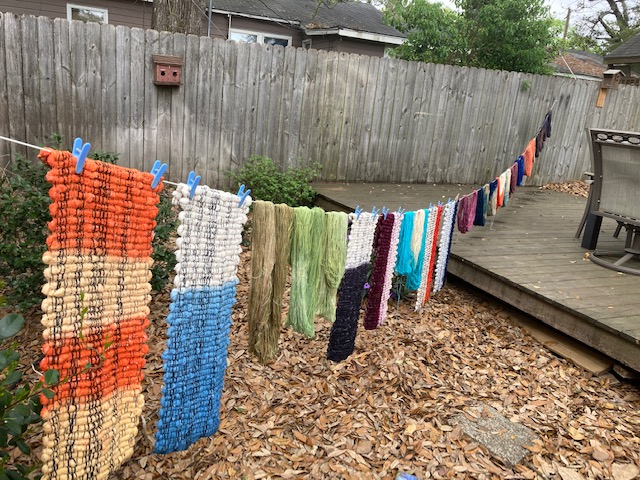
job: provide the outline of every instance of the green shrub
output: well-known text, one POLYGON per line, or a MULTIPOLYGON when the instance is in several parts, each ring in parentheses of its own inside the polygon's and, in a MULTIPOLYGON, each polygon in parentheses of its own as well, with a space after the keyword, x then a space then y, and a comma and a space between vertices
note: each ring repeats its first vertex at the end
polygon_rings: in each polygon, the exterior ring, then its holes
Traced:
POLYGON ((46 249, 45 241, 48 234, 47 223, 50 219, 49 206, 51 202, 48 193, 50 186, 45 180, 46 168, 42 163, 31 161, 17 155, 10 170, 0 181, 0 278, 4 279, 6 296, 9 304, 22 311, 39 304, 42 299, 41 289, 44 283, 44 266, 42 262, 42 255, 46 249))
POLYGON ((156 218, 157 224, 154 231, 152 259, 153 257, 154 262, 152 269, 152 278, 151 283, 153 290, 160 291, 164 289, 176 264, 175 251, 175 238, 178 221, 177 216, 173 209, 170 194, 163 191, 160 197, 160 202, 158 206, 159 212, 156 218))
POLYGON ((315 163, 309 166, 301 167, 290 167, 284 171, 280 171, 270 158, 253 154, 238 172, 228 172, 228 176, 238 187, 242 184, 251 189, 251 198, 279 203, 284 203, 293 207, 298 206, 310 206, 316 196, 316 192, 309 183, 318 176, 320 169, 319 164, 315 163))
MULTIPOLYGON (((51 219, 48 207, 51 202, 48 193, 51 186, 44 178, 48 168, 39 161, 32 161, 17 155, 9 170, 0 180, 0 277, 5 283, 4 292, 10 305, 21 312, 40 304, 42 300, 41 289, 44 283, 44 266, 42 256, 46 249, 46 239, 49 233, 47 222, 51 219)), ((156 290, 163 289, 175 264, 173 248, 168 242, 176 228, 177 218, 171 208, 170 198, 166 195, 162 195, 153 244, 154 251, 152 256, 156 262, 153 267, 152 287, 156 290)), ((97 159, 111 163, 116 163, 119 154, 97 151, 92 155, 97 159)), ((54 142, 60 144, 61 138, 54 138, 54 142)))
MULTIPOLYGON (((20 359, 15 342, 9 346, 0 350, 0 479, 24 480, 32 478, 31 474, 39 467, 28 457, 31 452, 31 448, 27 442, 33 434, 33 428, 42 422, 40 415, 41 409, 40 394, 52 399, 54 392, 45 387, 56 385, 59 381, 59 374, 57 370, 48 370, 44 375, 44 381, 39 381, 33 385, 23 381, 23 372, 18 367, 20 359)), ((24 324, 24 318, 16 314, 9 314, 0 319, 0 342, 17 334, 24 324)))

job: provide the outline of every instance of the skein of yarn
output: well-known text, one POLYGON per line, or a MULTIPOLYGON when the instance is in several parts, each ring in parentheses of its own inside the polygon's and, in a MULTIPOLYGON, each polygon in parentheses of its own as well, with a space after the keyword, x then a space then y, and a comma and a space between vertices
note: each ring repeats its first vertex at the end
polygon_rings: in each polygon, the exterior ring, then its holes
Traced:
POLYGON ((240 208, 240 196, 198 185, 193 199, 190 194, 191 187, 180 183, 174 192, 174 203, 181 207, 176 256, 178 260, 171 299, 170 312, 167 318, 167 347, 163 355, 164 382, 154 452, 166 453, 185 449, 200 438, 214 435, 220 423, 220 403, 226 370, 232 307, 235 302, 236 287, 238 280, 236 273, 241 251, 242 232, 251 201, 248 196, 240 208))
POLYGON ((351 226, 349 234, 345 272, 338 291, 338 300, 336 314, 336 319, 330 331, 327 358, 332 361, 338 362, 347 358, 353 353, 358 327, 358 323, 363 297, 365 291, 364 287, 371 263, 371 256, 377 218, 368 212, 364 212, 359 215, 350 214, 351 226))
POLYGON ((318 301, 317 313, 332 323, 335 321, 337 296, 338 288, 345 272, 347 245, 348 218, 346 213, 340 212, 327 212, 325 215, 325 227, 323 241, 324 256, 322 262, 322 271, 318 301))
MULTIPOLYGON (((289 271, 290 242, 294 213, 294 209, 286 204, 277 204, 275 207, 275 254, 276 258, 273 273, 273 287, 272 304, 269 327, 274 332, 268 336, 277 343, 279 337, 282 324, 282 301, 289 271)), ((274 359, 277 352, 277 344, 273 354, 274 359)))
POLYGON ((42 321, 44 342, 41 370, 57 369, 63 381, 49 387, 55 393, 52 399, 43 396, 42 478, 47 480, 107 478, 133 454, 138 426, 144 404, 141 383, 145 361, 150 294, 152 239, 161 183, 155 190, 151 188, 153 174, 87 159, 81 174, 75 174, 76 160, 71 153, 46 149, 38 157, 51 168, 45 177, 52 187, 49 191, 52 220, 43 261, 46 265, 42 321))
POLYGON ((313 338, 315 334, 314 322, 321 276, 322 249, 318 248, 317 241, 323 237, 324 223, 324 212, 321 208, 295 207, 291 243, 290 257, 291 265, 291 282, 290 305, 287 319, 285 324, 308 338, 313 338))
POLYGON ((263 363, 273 358, 277 350, 277 341, 279 334, 279 325, 277 332, 270 328, 272 313, 274 268, 276 261, 276 232, 275 207, 272 202, 257 201, 253 203, 252 234, 251 279, 250 284, 248 310, 249 351, 258 357, 259 362, 263 363))

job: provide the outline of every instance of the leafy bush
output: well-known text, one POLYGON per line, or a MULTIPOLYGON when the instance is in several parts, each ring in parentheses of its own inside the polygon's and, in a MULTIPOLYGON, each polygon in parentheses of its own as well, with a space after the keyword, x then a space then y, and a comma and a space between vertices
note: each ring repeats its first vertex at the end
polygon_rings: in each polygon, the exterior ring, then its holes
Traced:
POLYGON ((42 298, 40 291, 44 282, 44 267, 41 257, 46 249, 45 241, 48 234, 47 222, 51 219, 48 207, 51 202, 48 193, 50 186, 45 180, 46 168, 42 163, 30 161, 17 154, 10 170, 0 181, 0 277, 4 279, 8 302, 17 309, 24 310, 39 304, 42 298))
POLYGON ((171 200, 171 195, 163 191, 160 197, 160 202, 158 206, 159 212, 156 218, 157 224, 154 231, 152 259, 153 257, 154 262, 152 269, 152 278, 151 283, 153 290, 160 291, 164 289, 176 264, 175 252, 175 244, 174 240, 178 224, 177 216, 173 210, 171 200))
MULTIPOLYGON (((0 479, 24 480, 32 478, 31 475, 38 466, 33 464, 30 458, 24 458, 31 453, 31 448, 27 442, 31 435, 34 427, 42 422, 40 415, 42 407, 40 401, 41 394, 48 398, 53 398, 53 392, 45 387, 56 385, 59 381, 59 373, 55 370, 48 370, 44 375, 44 381, 39 381, 33 385, 22 381, 23 372, 18 369, 19 359, 15 342, 7 348, 0 350, 0 479)), ((0 341, 14 336, 24 326, 24 318, 16 314, 9 314, 0 319, 0 341)))
MULTIPOLYGON (((11 306, 22 311, 40 304, 42 299, 41 289, 44 283, 44 266, 42 262, 42 256, 46 249, 46 239, 49 233, 47 223, 50 219, 49 207, 50 201, 48 193, 51 185, 44 179, 48 168, 40 162, 29 160, 17 155, 9 170, 0 180, 0 252, 0 277, 5 283, 4 292, 11 306)), ((154 250, 152 256, 156 262, 153 267, 152 287, 156 290, 161 290, 166 284, 175 264, 173 249, 167 242, 176 228, 177 218, 171 209, 170 198, 162 194, 153 244, 154 250)), ((93 153, 93 158, 110 163, 116 163, 119 154, 98 151, 93 153)), ((61 141, 59 137, 51 136, 54 144, 60 145, 61 141)))
POLYGON ((228 172, 228 176, 238 187, 243 184, 252 191, 251 196, 255 199, 287 204, 291 206, 307 206, 311 205, 316 195, 316 191, 311 187, 310 182, 318 176, 321 167, 317 163, 304 167, 290 167, 284 171, 280 171, 270 158, 253 154, 238 172, 228 172))

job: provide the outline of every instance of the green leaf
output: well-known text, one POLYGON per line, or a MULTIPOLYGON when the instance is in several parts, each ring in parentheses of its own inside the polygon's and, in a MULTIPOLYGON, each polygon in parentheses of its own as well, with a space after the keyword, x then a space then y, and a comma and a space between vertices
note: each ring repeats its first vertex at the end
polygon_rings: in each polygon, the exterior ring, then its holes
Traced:
POLYGON ((20 451, 26 455, 30 455, 31 449, 26 443, 23 439, 19 438, 16 441, 16 445, 19 449, 20 451))
POLYGON ((54 369, 50 369, 52 370, 47 370, 44 374, 44 380, 46 385, 49 386, 57 385, 59 383, 60 377, 59 371, 54 369))
POLYGON ((21 434, 22 432, 22 428, 20 424, 16 421, 12 419, 6 419, 5 417, 5 421, 4 423, 7 430, 10 434, 16 436, 21 434))
POLYGON ((48 399, 52 399, 53 398, 55 394, 52 390, 46 388, 42 390, 42 394, 48 399))
POLYGON ((2 448, 6 448, 8 444, 8 434, 7 429, 3 426, 4 427, 0 427, 0 447, 2 448))
POLYGON ((28 417, 31 413, 31 409, 26 405, 17 405, 12 409, 12 413, 14 411, 16 412, 23 417, 28 417))
POLYGON ((16 384, 21 380, 23 372, 17 370, 12 372, 8 375, 7 376, 3 382, 3 384, 8 386, 10 387, 16 384))
POLYGON ((18 314, 13 313, 3 316, 0 320, 0 341, 11 337, 18 333, 24 326, 25 320, 23 316, 18 314))

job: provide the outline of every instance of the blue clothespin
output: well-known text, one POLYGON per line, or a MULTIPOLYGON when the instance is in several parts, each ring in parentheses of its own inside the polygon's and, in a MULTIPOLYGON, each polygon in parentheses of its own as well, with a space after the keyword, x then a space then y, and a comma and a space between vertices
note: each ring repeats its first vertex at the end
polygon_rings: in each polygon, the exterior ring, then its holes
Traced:
POLYGON ((248 195, 252 192, 248 188, 245 192, 245 186, 246 185, 242 184, 239 189, 237 194, 240 198, 239 207, 242 207, 243 204, 248 195))
POLYGON ((398 216, 399 216, 403 215, 406 211, 404 208, 400 207, 399 207, 397 211, 398 216))
POLYGON ((154 164, 150 173, 155 176, 152 182, 152 189, 155 189, 159 183, 168 166, 166 163, 161 163, 159 159, 154 164))
POLYGON ((363 212, 363 209, 358 205, 355 210, 356 218, 357 219, 359 219, 360 214, 363 212))
POLYGON ((382 209, 382 213, 385 220, 387 219, 387 216, 389 212, 389 209, 383 206, 382 209))
POLYGON ((83 145, 82 139, 79 137, 74 140, 72 155, 77 158, 76 169, 76 174, 82 173, 87 156, 91 147, 90 143, 84 143, 83 145))
POLYGON ((201 176, 196 176, 195 172, 191 171, 188 176, 187 184, 190 188, 190 197, 191 199, 195 196, 196 189, 201 180, 201 176))
POLYGON ((379 210, 375 208, 375 205, 372 209, 372 216, 375 217, 378 215, 379 211, 379 210))

